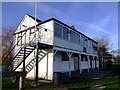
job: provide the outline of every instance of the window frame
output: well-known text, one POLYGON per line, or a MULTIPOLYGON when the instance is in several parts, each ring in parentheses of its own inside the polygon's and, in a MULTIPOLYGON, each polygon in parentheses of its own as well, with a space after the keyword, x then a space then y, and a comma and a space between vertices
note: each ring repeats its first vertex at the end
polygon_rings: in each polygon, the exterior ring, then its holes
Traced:
MULTIPOLYGON (((63 34, 62 36, 63 29, 62 28, 63 26, 60 24, 56 22, 54 22, 54 37, 61 38, 62 38, 63 34), (57 36, 56 33, 55 25, 61 26, 61 31, 60 29, 61 32, 58 33, 57 31, 57 36), (59 35, 60 33, 60 37, 59 35)), ((56 30, 58 31, 58 29, 56 30)))
POLYGON ((66 52, 62 52, 62 56, 61 61, 69 61, 69 58, 66 52))
POLYGON ((62 38, 65 40, 69 40, 69 36, 70 30, 67 28, 63 26, 62 27, 62 38), (68 31, 67 32, 67 37, 68 38, 64 37, 64 30, 68 31))

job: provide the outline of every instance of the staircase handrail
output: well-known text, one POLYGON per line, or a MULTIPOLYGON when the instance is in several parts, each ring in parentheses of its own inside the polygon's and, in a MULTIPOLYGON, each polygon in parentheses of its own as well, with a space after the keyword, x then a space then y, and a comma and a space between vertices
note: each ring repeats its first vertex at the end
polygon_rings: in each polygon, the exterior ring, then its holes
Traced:
MULTIPOLYGON (((18 44, 19 42, 25 34, 25 32, 21 37, 13 47, 6 56, 4 60, 3 59, 2 63, 3 65, 8 56, 14 49, 18 44)), ((19 50, 21 48, 20 46, 19 50)), ((18 51, 18 50, 17 49, 17 51, 18 51)), ((14 55, 13 54, 13 56, 14 56, 14 55)))

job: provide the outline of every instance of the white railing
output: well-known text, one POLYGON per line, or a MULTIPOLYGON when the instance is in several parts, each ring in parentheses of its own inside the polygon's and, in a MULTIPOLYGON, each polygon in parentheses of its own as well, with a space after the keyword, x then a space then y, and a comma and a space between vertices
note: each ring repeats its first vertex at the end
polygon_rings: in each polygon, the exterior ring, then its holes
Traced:
POLYGON ((35 28, 26 30, 26 31, 20 32, 23 33, 24 32, 25 34, 22 38, 20 42, 22 43, 20 45, 30 44, 28 45, 32 44, 35 44, 37 42, 45 44, 53 45, 53 31, 40 26, 39 25, 39 29, 38 27, 36 31, 35 28))

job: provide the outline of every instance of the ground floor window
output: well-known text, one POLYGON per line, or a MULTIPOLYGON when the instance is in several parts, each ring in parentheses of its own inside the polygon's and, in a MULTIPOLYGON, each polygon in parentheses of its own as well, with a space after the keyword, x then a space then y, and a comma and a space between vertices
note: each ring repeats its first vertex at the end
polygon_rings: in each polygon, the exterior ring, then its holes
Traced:
POLYGON ((81 55, 81 61, 88 61, 87 55, 81 55))
POLYGON ((69 58, 66 52, 62 52, 62 61, 69 61, 69 58))

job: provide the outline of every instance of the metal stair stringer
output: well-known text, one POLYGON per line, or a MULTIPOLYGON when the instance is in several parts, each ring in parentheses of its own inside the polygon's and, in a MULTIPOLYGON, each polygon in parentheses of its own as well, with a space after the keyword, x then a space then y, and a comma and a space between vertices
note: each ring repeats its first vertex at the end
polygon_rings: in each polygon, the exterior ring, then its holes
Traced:
MULTIPOLYGON (((34 57, 26 66, 25 68, 27 72, 27 74, 35 67, 36 63, 36 59, 34 57)), ((39 55, 39 59, 38 64, 48 53, 47 52, 43 50, 39 50, 39 54, 38 57, 39 55)))
MULTIPOLYGON (((12 62, 13 66, 13 71, 15 71, 22 63, 22 62, 24 55, 24 47, 22 47, 15 57, 14 57, 12 62)), ((25 60, 35 49, 36 48, 29 46, 27 46, 25 49, 25 60)))

